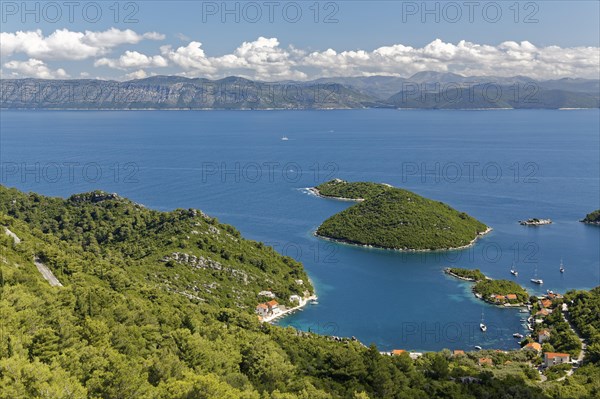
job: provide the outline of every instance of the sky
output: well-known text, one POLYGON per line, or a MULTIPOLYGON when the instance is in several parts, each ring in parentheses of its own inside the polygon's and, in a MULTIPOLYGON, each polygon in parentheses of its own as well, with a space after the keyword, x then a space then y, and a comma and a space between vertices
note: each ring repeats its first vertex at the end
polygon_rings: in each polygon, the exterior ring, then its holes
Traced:
POLYGON ((233 75, 268 81, 287 80, 307 80, 322 77, 387 75, 407 77, 422 71, 454 72, 464 75, 512 76, 525 75, 541 79, 553 79, 567 77, 600 78, 600 1, 313 1, 43 1, 2 1, 0 5, 0 71, 2 78, 93 78, 123 80, 159 75, 175 75, 216 79, 233 75))

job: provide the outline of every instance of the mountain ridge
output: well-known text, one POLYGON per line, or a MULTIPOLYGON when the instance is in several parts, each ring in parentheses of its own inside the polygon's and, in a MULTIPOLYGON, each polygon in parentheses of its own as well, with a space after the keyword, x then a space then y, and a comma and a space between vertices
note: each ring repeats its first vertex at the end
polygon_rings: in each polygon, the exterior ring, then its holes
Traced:
POLYGON ((485 76, 464 76, 456 74, 423 71, 406 78, 394 76, 344 77, 323 78, 307 81, 259 81, 237 76, 231 76, 216 80, 163 75, 126 81, 87 79, 50 80, 30 78, 0 80, 0 108, 5 109, 182 109, 196 110, 219 109, 345 109, 379 108, 460 109, 503 108, 523 109, 600 108, 600 80, 565 78, 553 80, 537 80, 524 76, 505 77, 485 76), (479 90, 482 94, 473 94, 472 90, 479 90))

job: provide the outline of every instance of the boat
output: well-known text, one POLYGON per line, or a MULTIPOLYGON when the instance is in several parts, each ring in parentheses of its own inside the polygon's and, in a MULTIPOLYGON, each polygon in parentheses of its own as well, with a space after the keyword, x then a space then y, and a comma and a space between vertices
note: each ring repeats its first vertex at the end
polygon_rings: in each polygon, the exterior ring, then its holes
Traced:
POLYGON ((320 303, 316 300, 312 300, 311 303, 311 305, 317 305, 320 303))
POLYGON ((528 313, 528 310, 524 309, 522 309, 518 312, 523 313, 528 313))
POLYGON ((287 141, 290 139, 288 137, 284 136, 280 139, 283 141, 287 141))
POLYGON ((559 268, 560 272, 560 273, 564 273, 565 269, 564 268, 563 262, 561 257, 560 270, 559 268))
POLYGON ((514 333, 513 336, 514 338, 518 338, 520 339, 524 337, 524 335, 519 333, 514 333))
POLYGON ((533 277, 530 281, 535 284, 541 285, 543 284, 543 280, 537 278, 537 264, 535 268, 534 279, 533 277))
POLYGON ((482 311, 482 315, 480 325, 480 329, 482 332, 486 332, 487 331, 487 327, 484 323, 484 318, 483 309, 482 311))
POLYGON ((474 348, 478 350, 482 350, 482 347, 478 345, 474 346, 474 348))
POLYGON ((510 271, 510 273, 514 276, 518 276, 518 271, 517 271, 514 263, 513 261, 513 265, 510 271))

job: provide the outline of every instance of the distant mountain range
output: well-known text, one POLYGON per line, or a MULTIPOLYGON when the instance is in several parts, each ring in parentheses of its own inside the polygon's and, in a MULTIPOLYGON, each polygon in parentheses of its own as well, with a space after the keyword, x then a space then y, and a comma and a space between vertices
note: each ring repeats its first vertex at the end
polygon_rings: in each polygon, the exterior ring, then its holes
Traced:
POLYGON ((0 79, 0 107, 16 109, 258 109, 342 109, 375 108, 442 109, 530 108, 552 109, 567 108, 600 108, 600 80, 578 79, 569 78, 542 81, 523 76, 507 77, 479 76, 467 77, 451 73, 421 72, 407 78, 384 76, 324 78, 306 82, 292 81, 270 82, 256 81, 235 77, 213 80, 199 78, 191 79, 178 76, 158 76, 124 82, 86 79, 65 80, 17 79, 0 79))

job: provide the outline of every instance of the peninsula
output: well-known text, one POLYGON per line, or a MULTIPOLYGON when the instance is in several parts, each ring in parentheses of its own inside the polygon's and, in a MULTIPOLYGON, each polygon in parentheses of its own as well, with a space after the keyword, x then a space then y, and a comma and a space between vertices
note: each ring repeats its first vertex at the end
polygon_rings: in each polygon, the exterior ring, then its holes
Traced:
POLYGON ((450 268, 445 268, 444 272, 453 277, 466 281, 474 283, 472 290, 475 296, 480 299, 491 304, 502 306, 523 306, 527 303, 529 296, 526 290, 514 281, 504 280, 494 280, 486 276, 478 269, 450 268))
POLYGON ((491 230, 489 227, 463 212, 458 211, 443 203, 425 198, 409 191, 384 184, 361 182, 353 183, 335 179, 314 188, 313 192, 323 197, 338 199, 360 201, 360 202, 326 220, 315 232, 318 237, 355 245, 407 251, 447 250, 464 248, 473 244, 477 239, 491 230))

